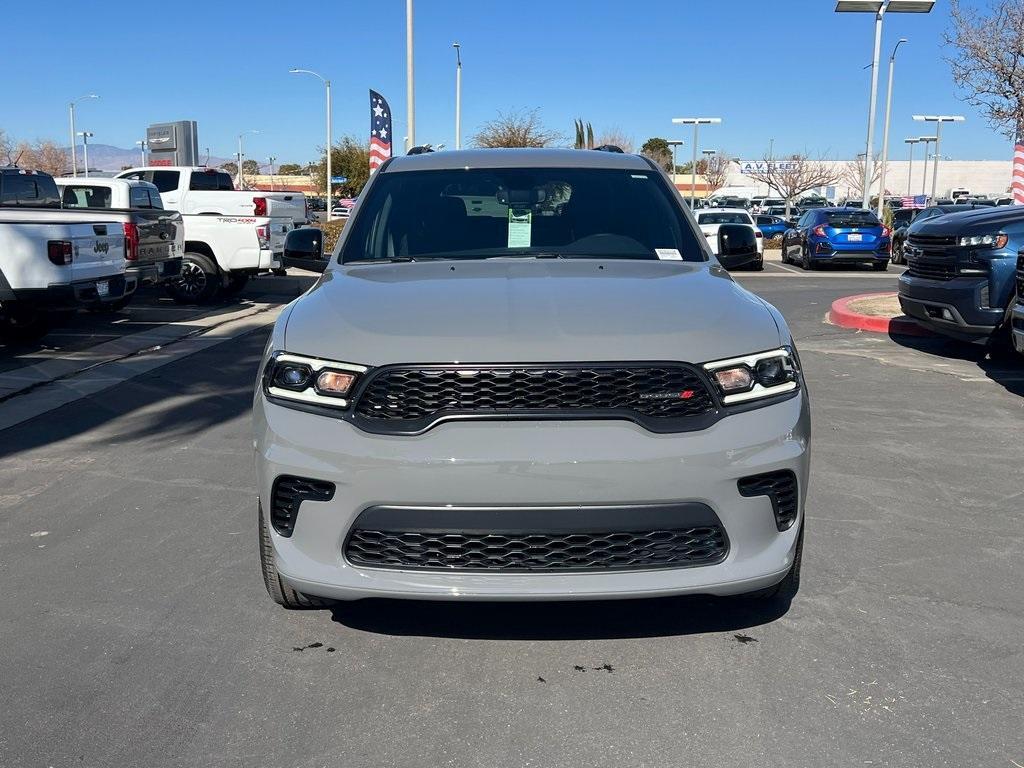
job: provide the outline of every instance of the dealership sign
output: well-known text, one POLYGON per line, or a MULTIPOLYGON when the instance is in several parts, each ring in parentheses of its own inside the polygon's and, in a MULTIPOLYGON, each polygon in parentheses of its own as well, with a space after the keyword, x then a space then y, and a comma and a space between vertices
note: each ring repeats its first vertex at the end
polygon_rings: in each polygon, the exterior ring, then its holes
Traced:
POLYGON ((752 174, 765 175, 769 173, 783 173, 798 170, 801 164, 800 161, 769 161, 762 160, 758 161, 738 161, 741 174, 752 174))

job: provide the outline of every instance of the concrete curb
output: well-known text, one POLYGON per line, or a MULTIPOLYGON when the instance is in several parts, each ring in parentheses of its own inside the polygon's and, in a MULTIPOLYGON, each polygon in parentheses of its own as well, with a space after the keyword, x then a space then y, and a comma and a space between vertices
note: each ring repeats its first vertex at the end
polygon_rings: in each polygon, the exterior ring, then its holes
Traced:
POLYGON ((917 336, 929 336, 934 335, 908 318, 902 316, 892 318, 860 314, 850 308, 850 304, 857 300, 866 298, 886 296, 897 296, 895 292, 882 292, 884 293, 861 294, 843 297, 834 301, 826 319, 833 325, 878 333, 917 336))

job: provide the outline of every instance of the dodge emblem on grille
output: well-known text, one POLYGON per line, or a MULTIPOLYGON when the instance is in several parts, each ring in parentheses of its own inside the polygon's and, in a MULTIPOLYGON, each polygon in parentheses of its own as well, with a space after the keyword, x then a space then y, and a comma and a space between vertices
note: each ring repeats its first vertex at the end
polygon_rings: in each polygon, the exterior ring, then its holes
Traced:
POLYGON ((684 390, 680 392, 641 393, 638 399, 645 400, 657 400, 680 399, 691 399, 694 395, 694 390, 684 390))

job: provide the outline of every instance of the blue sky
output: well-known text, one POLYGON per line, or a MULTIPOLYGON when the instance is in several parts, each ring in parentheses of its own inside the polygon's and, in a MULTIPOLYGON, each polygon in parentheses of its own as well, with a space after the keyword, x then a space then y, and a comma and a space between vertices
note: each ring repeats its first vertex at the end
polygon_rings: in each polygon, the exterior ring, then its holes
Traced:
MULTIPOLYGON (((416 0, 417 140, 452 144, 454 133, 454 40, 463 44, 463 140, 500 110, 539 107, 545 123, 569 136, 576 116, 593 122, 596 131, 616 127, 639 143, 651 136, 684 138, 689 153, 689 130, 671 124, 671 117, 697 114, 723 116, 723 124, 704 131, 700 144, 749 159, 761 158, 773 137, 776 154, 797 151, 848 159, 863 150, 873 25, 871 14, 834 14, 834 0, 651 0, 634 4, 604 0, 416 0)), ((92 91, 102 96, 78 109, 78 128, 95 132, 94 142, 131 148, 151 121, 198 119, 200 144, 221 157, 233 154, 239 131, 258 128, 262 133, 245 138, 248 157, 301 161, 313 158, 324 137, 323 88, 315 78, 287 74, 290 66, 316 69, 333 80, 335 135, 368 132, 368 87, 381 91, 394 106, 396 136, 405 135, 405 0, 272 2, 178 0, 165 6, 124 0, 61 0, 47 10, 75 24, 39 24, 40 6, 25 1, 5 4, 6 28, 32 32, 5 36, 0 127, 13 137, 67 139, 67 100, 92 91)), ((1012 146, 955 96, 940 37, 948 19, 948 0, 939 0, 931 15, 893 14, 886 19, 880 80, 879 146, 887 55, 898 38, 909 38, 898 54, 893 108, 892 157, 904 158, 903 138, 930 132, 909 117, 916 112, 965 114, 968 121, 945 130, 942 151, 955 159, 1011 159, 1012 146)))

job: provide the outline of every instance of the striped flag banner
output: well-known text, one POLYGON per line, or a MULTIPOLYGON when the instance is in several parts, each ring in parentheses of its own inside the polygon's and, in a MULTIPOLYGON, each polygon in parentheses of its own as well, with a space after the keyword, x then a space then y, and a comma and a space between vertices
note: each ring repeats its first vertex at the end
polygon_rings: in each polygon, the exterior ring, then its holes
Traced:
POLYGON ((905 196, 901 197, 901 203, 903 208, 922 208, 926 207, 927 199, 926 195, 918 195, 916 196, 905 196))
POLYGON ((1011 191, 1015 205, 1024 205, 1024 136, 1018 135, 1015 146, 1012 175, 1011 191))
POLYGON ((390 106, 383 96, 375 91, 370 90, 370 110, 371 128, 369 158, 369 168, 371 174, 388 159, 392 156, 392 122, 390 106))

